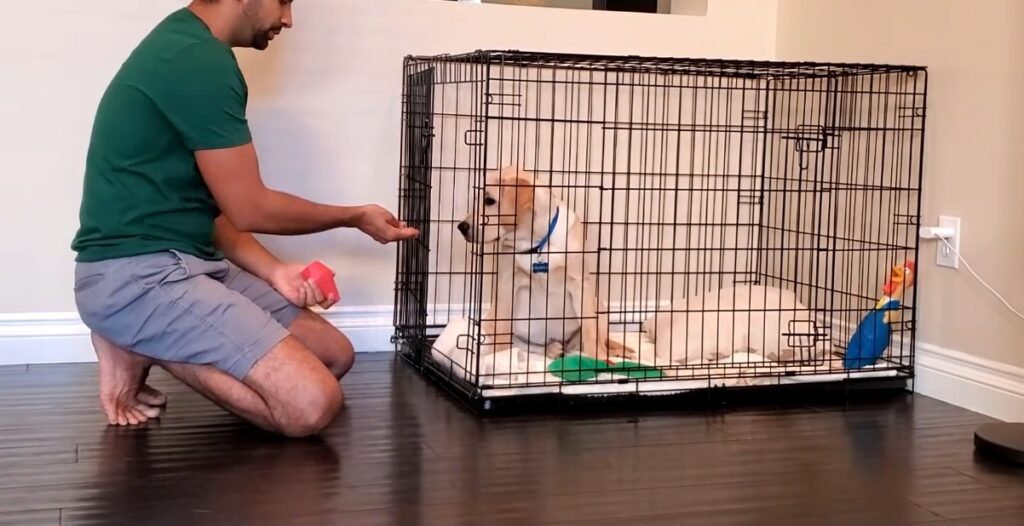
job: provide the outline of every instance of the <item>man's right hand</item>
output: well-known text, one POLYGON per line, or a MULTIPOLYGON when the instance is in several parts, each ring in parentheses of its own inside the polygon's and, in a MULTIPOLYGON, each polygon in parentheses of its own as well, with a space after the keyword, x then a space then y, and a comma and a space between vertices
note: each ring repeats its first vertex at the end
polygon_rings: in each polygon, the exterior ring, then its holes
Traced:
POLYGON ((389 211, 377 205, 363 205, 359 210, 352 225, 359 229, 381 244, 418 237, 419 233, 417 229, 409 227, 404 223, 395 218, 389 211))

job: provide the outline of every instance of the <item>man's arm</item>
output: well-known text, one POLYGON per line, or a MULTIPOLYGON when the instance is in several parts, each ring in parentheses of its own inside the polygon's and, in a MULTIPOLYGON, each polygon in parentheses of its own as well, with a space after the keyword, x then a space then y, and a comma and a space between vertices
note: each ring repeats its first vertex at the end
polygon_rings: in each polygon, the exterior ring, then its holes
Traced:
POLYGON ((263 246, 252 234, 238 230, 226 216, 222 215, 215 220, 214 237, 215 246, 232 262, 265 281, 270 281, 277 270, 283 263, 263 246))
POLYGON ((336 303, 340 298, 327 296, 310 281, 301 277, 302 265, 281 261, 269 251, 250 233, 239 231, 226 216, 222 215, 215 220, 214 239, 216 245, 230 261, 263 280, 267 282, 291 302, 301 307, 318 305, 326 309, 336 303))
POLYGON ((352 206, 338 206, 315 203, 292 195, 267 188, 261 180, 255 147, 250 143, 238 147, 197 151, 195 155, 200 172, 224 214, 237 229, 244 232, 290 235, 314 233, 340 227, 356 227, 382 243, 415 237, 418 233, 416 229, 408 228, 386 210, 376 205, 352 206))

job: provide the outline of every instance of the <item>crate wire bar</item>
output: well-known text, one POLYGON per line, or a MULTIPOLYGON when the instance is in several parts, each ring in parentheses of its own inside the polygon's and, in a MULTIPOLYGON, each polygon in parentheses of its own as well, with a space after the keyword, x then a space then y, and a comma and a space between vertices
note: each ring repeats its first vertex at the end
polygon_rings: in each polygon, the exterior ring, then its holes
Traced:
MULTIPOLYGON (((408 56, 404 63, 399 217, 422 234, 398 245, 393 342, 405 360, 463 398, 488 409, 496 399, 546 396, 668 394, 723 388, 845 382, 863 379, 904 379, 913 377, 917 282, 907 288, 891 318, 888 348, 870 367, 846 368, 843 359, 854 330, 876 305, 895 268, 917 260, 927 80, 926 70, 919 66, 660 58, 481 50, 461 55, 408 56), (466 241, 458 226, 469 219, 480 229, 501 218, 478 214, 489 176, 509 167, 522 171, 571 210, 583 227, 580 273, 592 277, 610 337, 636 351, 618 375, 607 370, 586 381, 551 374, 552 357, 523 347, 499 348, 481 325, 492 302, 505 248, 498 244, 466 241), (627 375, 633 367, 658 374, 627 375), (437 341, 447 329, 456 337, 437 341), (671 325, 671 336, 656 336, 671 325)), ((524 314, 535 324, 561 318, 533 310, 524 314)))

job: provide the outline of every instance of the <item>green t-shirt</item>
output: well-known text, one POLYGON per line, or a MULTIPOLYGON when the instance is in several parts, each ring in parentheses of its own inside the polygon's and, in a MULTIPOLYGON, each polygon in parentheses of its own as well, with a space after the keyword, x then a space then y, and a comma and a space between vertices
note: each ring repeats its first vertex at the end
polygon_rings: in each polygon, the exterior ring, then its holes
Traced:
POLYGON ((213 224, 220 211, 198 169, 193 151, 246 145, 251 139, 246 116, 247 87, 232 50, 212 35, 205 24, 188 9, 180 9, 167 17, 138 45, 115 76, 99 103, 87 156, 79 228, 72 245, 77 261, 93 261, 174 249, 206 259, 222 259, 213 242, 213 224))

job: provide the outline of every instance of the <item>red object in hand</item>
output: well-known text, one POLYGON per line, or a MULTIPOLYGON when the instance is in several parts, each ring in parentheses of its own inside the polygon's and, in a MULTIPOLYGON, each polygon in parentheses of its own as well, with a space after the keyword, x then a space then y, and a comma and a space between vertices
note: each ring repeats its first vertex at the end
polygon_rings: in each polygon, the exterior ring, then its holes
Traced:
POLYGON ((302 271, 302 277, 313 282, 322 293, 331 301, 336 301, 340 298, 339 293, 334 280, 335 274, 331 269, 319 261, 314 261, 302 271))

